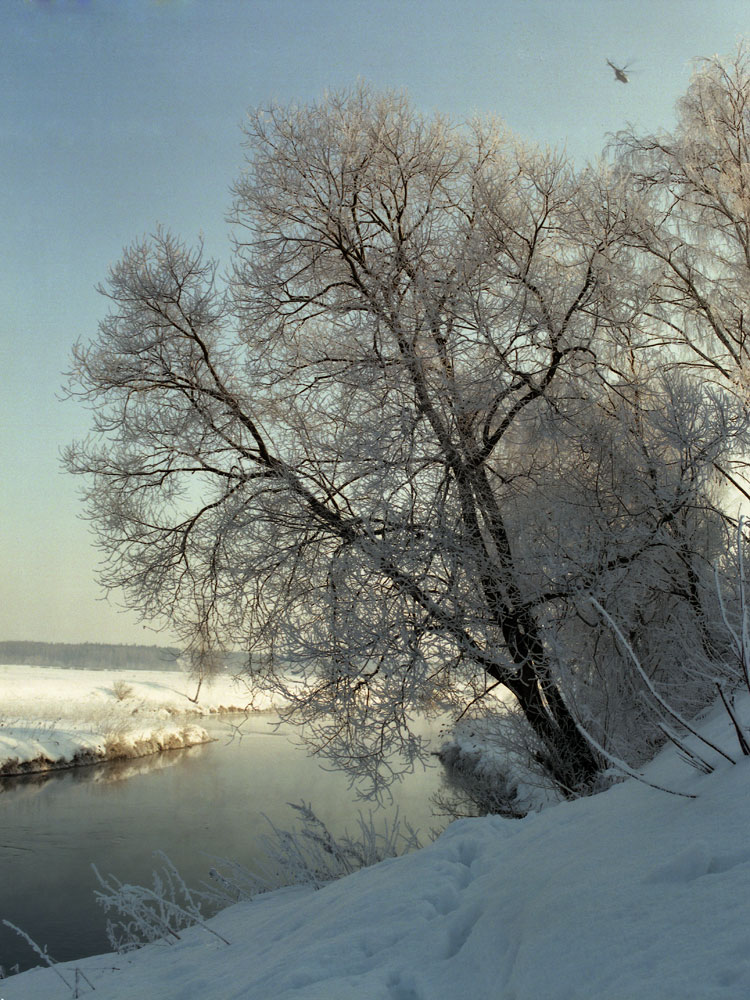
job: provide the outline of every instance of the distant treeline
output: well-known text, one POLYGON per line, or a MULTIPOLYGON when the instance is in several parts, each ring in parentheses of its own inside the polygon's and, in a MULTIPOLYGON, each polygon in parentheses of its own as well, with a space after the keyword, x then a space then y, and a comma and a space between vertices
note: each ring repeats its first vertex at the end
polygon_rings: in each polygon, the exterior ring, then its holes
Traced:
POLYGON ((152 645, 116 645, 100 643, 69 644, 26 641, 2 641, 0 645, 0 663, 96 669, 181 669, 177 661, 182 652, 177 648, 152 645))

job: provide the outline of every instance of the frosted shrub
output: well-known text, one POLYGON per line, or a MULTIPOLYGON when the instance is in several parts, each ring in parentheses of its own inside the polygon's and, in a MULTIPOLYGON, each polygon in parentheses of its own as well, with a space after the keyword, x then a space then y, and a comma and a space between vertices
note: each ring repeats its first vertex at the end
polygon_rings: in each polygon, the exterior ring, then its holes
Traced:
MULTIPOLYGON (((744 518, 738 520, 734 562, 734 593, 730 604, 729 595, 731 580, 722 581, 717 567, 715 573, 716 589, 721 621, 727 640, 723 655, 709 657, 703 650, 685 649, 685 676, 687 681, 711 691, 718 696, 731 722, 737 746, 742 756, 750 756, 750 731, 742 722, 735 707, 735 692, 742 687, 750 694, 750 618, 744 560, 744 518)), ((730 753, 698 732, 690 715, 675 707, 675 700, 649 677, 637 654, 619 626, 597 601, 591 597, 591 603, 610 627, 643 685, 642 699, 664 738, 675 745, 681 757, 693 767, 707 774, 714 770, 716 761, 721 758, 732 764, 737 762, 730 753)), ((610 763, 624 772, 633 774, 625 764, 605 752, 589 735, 589 739, 610 763)))
MULTIPOLYGON (((71 1000, 77 1000, 84 995, 94 991, 95 987, 80 968, 76 967, 72 970, 73 978, 72 984, 61 971, 58 967, 58 963, 48 954, 46 946, 42 948, 31 938, 29 934, 8 920, 2 920, 3 924, 13 931, 26 941, 29 946, 35 953, 54 973, 70 991, 71 1000)), ((0 965, 0 979, 5 978, 5 969, 0 965)), ((15 974, 19 971, 17 963, 11 970, 11 974, 15 974)))
POLYGON ((170 943, 180 939, 180 931, 197 924, 228 945, 228 941, 206 925, 199 900, 203 894, 191 891, 167 856, 161 852, 156 852, 163 862, 161 872, 153 872, 151 888, 123 883, 111 875, 105 878, 92 866, 101 888, 95 892, 96 899, 107 914, 114 913, 114 919, 108 919, 106 929, 110 944, 119 954, 131 951, 158 940, 170 943))
POLYGON ((297 813, 302 822, 300 830, 281 830, 268 820, 273 835, 264 838, 263 844, 269 860, 277 867, 285 884, 309 884, 317 888, 326 883, 382 861, 419 848, 420 844, 417 832, 407 823, 402 826, 397 812, 390 826, 386 820, 382 830, 376 829, 371 812, 366 819, 360 811, 358 818, 358 836, 351 837, 347 832, 337 841, 309 805, 303 802, 298 805, 288 803, 297 813))
POLYGON ((115 698, 119 701, 123 701, 132 696, 133 692, 133 688, 121 679, 116 679, 113 683, 112 688, 115 698))
POLYGON ((112 875, 105 877, 92 865, 101 888, 95 892, 97 901, 108 915, 106 930, 111 947, 121 954, 160 940, 170 944, 180 939, 183 929, 198 925, 228 945, 228 941, 206 924, 203 907, 220 908, 282 886, 307 885, 317 889, 333 880, 384 860, 421 847, 417 832, 396 815, 380 829, 376 829, 371 812, 366 819, 360 812, 356 837, 345 834, 336 840, 308 803, 297 805, 288 803, 302 821, 300 827, 292 830, 280 829, 268 820, 272 832, 261 840, 268 861, 258 872, 251 872, 235 862, 224 860, 218 862, 223 872, 214 867, 208 872, 212 882, 208 891, 190 890, 168 857, 161 852, 155 852, 162 862, 162 869, 153 873, 151 887, 123 883, 112 875))
MULTIPOLYGON (((465 816, 501 815, 507 818, 521 818, 529 812, 531 805, 520 793, 517 779, 509 772, 511 763, 507 755, 496 759, 491 753, 487 754, 488 744, 469 751, 454 740, 443 745, 438 755, 445 771, 447 791, 438 793, 433 797, 434 804, 446 814, 454 818, 465 816)), ((484 732, 485 739, 491 739, 490 733, 484 732)), ((497 723, 502 727, 502 720, 497 719, 497 723)))
POLYGON ((223 872, 213 867, 209 873, 214 885, 214 898, 225 905, 282 886, 307 885, 317 889, 329 882, 389 858, 396 857, 421 847, 418 832, 396 814, 391 822, 386 821, 381 830, 375 827, 372 814, 359 814, 357 835, 351 836, 346 832, 337 840, 307 803, 289 804, 301 821, 299 828, 288 830, 279 828, 266 817, 272 832, 261 841, 268 862, 257 872, 251 872, 236 863, 222 861, 223 872))

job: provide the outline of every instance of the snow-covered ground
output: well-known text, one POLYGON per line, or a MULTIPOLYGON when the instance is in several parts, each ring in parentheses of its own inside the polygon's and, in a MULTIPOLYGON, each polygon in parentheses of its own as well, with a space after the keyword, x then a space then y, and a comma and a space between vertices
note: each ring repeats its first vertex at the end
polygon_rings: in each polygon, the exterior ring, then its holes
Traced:
MULTIPOLYGON (((199 926, 130 954, 101 956, 14 976, 0 983, 3 1000, 63 1000, 74 995, 77 967, 80 997, 90 991, 80 972, 97 988, 94 996, 114 1000, 354 1000, 739 1000, 750 997, 750 757, 733 766, 722 760, 710 776, 692 770, 669 748, 647 770, 648 781, 671 788, 668 793, 629 779, 596 796, 550 807, 519 821, 494 817, 456 821, 431 845, 410 855, 381 863, 313 892, 305 888, 283 889, 225 909, 208 924, 228 941, 227 945, 199 926)), ((705 731, 737 755, 726 714, 715 710, 703 724, 705 731)))
MULTIPOLYGON (((244 710, 251 699, 245 684, 230 676, 221 676, 201 687, 198 703, 191 702, 197 684, 179 671, 107 671, 0 664, 0 775, 27 773, 109 759, 135 757, 207 741, 208 733, 195 721, 200 715, 244 710)), ((253 709, 270 709, 272 704, 254 699, 253 709)))

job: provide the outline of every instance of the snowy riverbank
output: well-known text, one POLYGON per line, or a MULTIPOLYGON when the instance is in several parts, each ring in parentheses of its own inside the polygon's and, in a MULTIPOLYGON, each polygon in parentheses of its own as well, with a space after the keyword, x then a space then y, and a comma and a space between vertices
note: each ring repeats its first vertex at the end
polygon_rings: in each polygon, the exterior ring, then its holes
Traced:
MULTIPOLYGON (((670 794, 629 779, 596 796, 551 807, 519 821, 494 817, 454 822, 430 847, 361 871, 315 892, 305 888, 280 890, 224 910, 208 923, 228 944, 199 926, 127 955, 99 956, 10 977, 0 987, 4 1000, 65 1000, 74 995, 77 968, 80 997, 91 991, 80 973, 108 1000, 314 1000, 455 1000, 459 997, 506 1000, 734 1000, 750 996, 750 954, 746 943, 750 914, 750 794, 750 758, 733 766, 722 760, 710 776, 691 769, 669 748, 648 768, 647 779, 680 794, 670 794)), ((726 714, 716 710, 703 724, 704 732, 739 757, 726 714)))
MULTIPOLYGON (((0 775, 16 775, 95 763, 105 760, 133 758, 208 741, 207 731, 195 721, 198 717, 219 713, 245 711, 251 698, 245 685, 231 676, 220 676, 210 685, 203 685, 197 704, 189 700, 195 693, 195 683, 177 671, 109 671, 0 664, 0 775)), ((254 701, 253 709, 272 709, 271 701, 254 701)))

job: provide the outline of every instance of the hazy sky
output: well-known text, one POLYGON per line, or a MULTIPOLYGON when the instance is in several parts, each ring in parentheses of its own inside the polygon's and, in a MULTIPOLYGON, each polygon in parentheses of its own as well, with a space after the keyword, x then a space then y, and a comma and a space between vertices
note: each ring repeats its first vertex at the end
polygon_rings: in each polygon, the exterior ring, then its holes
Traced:
POLYGON ((87 431, 88 414, 77 404, 56 399, 73 341, 93 335, 107 305, 94 290, 125 245, 162 223, 191 241, 202 230, 211 253, 226 261, 228 190, 242 163, 239 126, 248 107, 274 100, 310 100, 362 78, 380 88, 406 89, 417 106, 461 119, 475 112, 496 112, 524 137, 566 148, 579 163, 598 155, 608 135, 630 121, 646 131, 672 126, 674 103, 687 86, 694 58, 732 51, 742 34, 750 35, 750 6, 741 0, 269 0, 0 0, 0 220, 0 407, 0 478, 2 497, 0 536, 0 638, 58 641, 166 642, 102 598, 94 579, 97 556, 77 498, 77 482, 59 470, 59 448, 87 431), (604 59, 633 66, 629 85, 617 84, 604 59))

